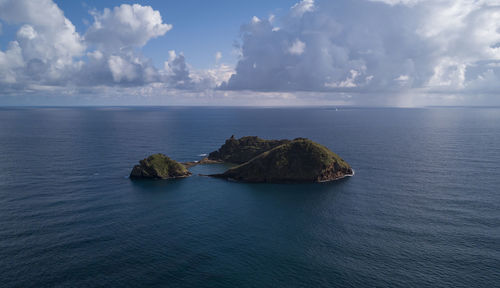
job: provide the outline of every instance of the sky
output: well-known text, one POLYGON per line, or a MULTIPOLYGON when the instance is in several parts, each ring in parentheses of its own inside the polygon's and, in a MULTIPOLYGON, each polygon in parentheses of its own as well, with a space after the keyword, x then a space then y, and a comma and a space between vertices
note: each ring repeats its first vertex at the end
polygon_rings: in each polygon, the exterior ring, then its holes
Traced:
POLYGON ((299 106, 345 105, 405 107, 438 106, 500 106, 500 0, 321 0, 233 1, 229 0, 139 1, 94 0, 80 1, 46 0, 0 0, 0 105, 33 105, 37 106, 94 105, 299 106))

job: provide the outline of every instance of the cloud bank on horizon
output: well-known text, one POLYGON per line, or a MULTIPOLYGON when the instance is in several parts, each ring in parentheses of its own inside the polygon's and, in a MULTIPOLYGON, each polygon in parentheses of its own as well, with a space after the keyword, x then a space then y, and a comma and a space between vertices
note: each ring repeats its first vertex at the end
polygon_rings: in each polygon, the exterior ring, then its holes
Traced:
POLYGON ((17 32, 7 47, 0 51, 0 102, 14 103, 21 98, 37 101, 41 95, 52 94, 71 103, 167 104, 218 105, 230 104, 297 105, 345 104, 406 106, 423 105, 498 105, 500 86, 500 0, 358 0, 324 1, 302 0, 294 5, 278 19, 273 15, 255 16, 242 26, 237 48, 240 54, 235 68, 220 62, 222 56, 218 52, 215 66, 206 70, 195 69, 188 64, 184 55, 166 48, 164 67, 155 67, 150 59, 142 54, 142 49, 151 39, 168 36, 168 31, 175 28, 175 24, 165 23, 159 11, 150 6, 124 4, 100 11, 90 10, 93 20, 83 34, 78 33, 72 23, 52 0, 0 0, 0 24, 15 25, 17 32))

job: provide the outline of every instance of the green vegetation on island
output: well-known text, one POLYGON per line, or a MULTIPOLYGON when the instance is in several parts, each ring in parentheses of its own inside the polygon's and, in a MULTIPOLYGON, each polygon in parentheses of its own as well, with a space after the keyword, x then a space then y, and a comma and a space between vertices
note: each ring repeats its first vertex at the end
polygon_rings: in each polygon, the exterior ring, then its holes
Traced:
POLYGON ((353 175, 353 171, 349 164, 337 155, 325 147, 308 139, 302 138, 298 138, 287 142, 261 154, 247 162, 232 168, 221 174, 210 175, 210 176, 240 181, 251 182, 322 182, 336 180, 344 177, 353 175))
POLYGON ((225 141, 225 143, 216 151, 212 152, 207 156, 208 160, 231 163, 237 164, 241 164, 246 162, 257 156, 278 146, 290 142, 290 140, 268 140, 262 139, 256 136, 248 136, 237 139, 233 136, 225 141))
POLYGON ((130 178, 141 178, 158 179, 162 179, 181 178, 190 176, 191 174, 186 168, 185 166, 163 154, 159 153, 158 154, 154 154, 144 159, 139 161, 140 165, 135 165, 131 171, 130 178))

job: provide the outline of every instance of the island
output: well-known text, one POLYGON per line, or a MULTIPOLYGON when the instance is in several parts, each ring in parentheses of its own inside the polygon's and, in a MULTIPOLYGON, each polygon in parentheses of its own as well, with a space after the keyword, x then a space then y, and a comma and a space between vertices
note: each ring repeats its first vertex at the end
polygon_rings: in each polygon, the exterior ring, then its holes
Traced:
POLYGON ((151 179, 167 179, 182 178, 190 176, 192 172, 189 172, 185 166, 178 162, 161 153, 157 153, 150 156, 144 159, 139 161, 139 164, 134 166, 130 174, 130 179, 138 179, 142 178, 151 179))
POLYGON ((354 175, 353 170, 347 162, 324 146, 305 138, 297 138, 292 141, 288 141, 282 144, 260 154, 247 162, 232 168, 221 174, 213 174, 207 176, 222 178, 235 181, 252 182, 324 182, 331 181, 354 175))
POLYGON ((154 154, 140 161, 139 165, 135 165, 130 174, 130 178, 164 179, 183 178, 191 175, 188 169, 194 166, 203 164, 224 163, 236 165, 223 173, 206 175, 200 175, 226 179, 231 181, 252 182, 326 182, 341 179, 345 177, 354 175, 354 171, 347 162, 324 146, 305 138, 297 138, 293 140, 267 140, 254 136, 248 136, 237 139, 233 135, 217 150, 212 152, 206 157, 198 161, 180 163, 161 153, 154 154))

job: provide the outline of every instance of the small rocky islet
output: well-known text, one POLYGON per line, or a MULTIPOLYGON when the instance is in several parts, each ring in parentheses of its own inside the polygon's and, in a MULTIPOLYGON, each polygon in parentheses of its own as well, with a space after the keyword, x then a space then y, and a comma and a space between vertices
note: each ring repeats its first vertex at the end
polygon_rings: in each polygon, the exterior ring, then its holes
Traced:
POLYGON ((144 159, 139 161, 139 164, 134 166, 130 174, 130 178, 135 179, 164 179, 183 178, 192 175, 185 166, 178 162, 161 153, 157 153, 150 156, 144 159))
POLYGON ((354 171, 347 162, 324 146, 305 138, 297 138, 293 140, 267 140, 254 136, 248 136, 237 139, 232 135, 218 150, 212 152, 205 158, 199 161, 181 163, 171 159, 167 156, 162 154, 154 154, 145 159, 141 160, 139 165, 134 166, 129 178, 171 179, 187 177, 192 174, 186 169, 196 165, 216 163, 228 163, 237 165, 220 174, 203 175, 235 181, 250 182, 324 182, 331 181, 354 175, 354 171))

